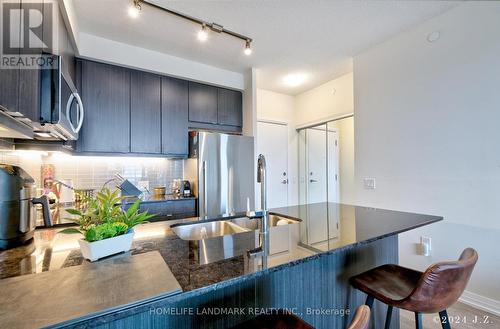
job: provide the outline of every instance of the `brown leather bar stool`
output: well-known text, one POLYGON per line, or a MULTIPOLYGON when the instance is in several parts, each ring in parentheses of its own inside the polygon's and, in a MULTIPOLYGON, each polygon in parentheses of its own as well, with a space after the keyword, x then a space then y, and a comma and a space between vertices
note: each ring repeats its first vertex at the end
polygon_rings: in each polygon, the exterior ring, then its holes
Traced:
POLYGON ((370 317, 370 309, 367 305, 363 305, 359 307, 358 307, 351 323, 348 327, 347 329, 368 329, 369 325, 370 317))
POLYGON ((477 252, 471 248, 467 248, 462 253, 458 261, 442 262, 432 265, 423 273, 418 271, 391 264, 381 266, 350 278, 351 284, 368 295, 366 303, 371 309, 374 298, 388 305, 385 328, 389 329, 393 307, 404 309, 415 313, 416 329, 422 329, 422 313, 439 313, 443 329, 451 329, 446 309, 458 300, 466 287, 478 258, 477 252))
MULTIPOLYGON (((262 314, 253 319, 248 320, 232 328, 234 329, 315 329, 313 327, 298 317, 284 310, 278 310, 269 314, 262 314)), ((351 323, 347 329, 368 329, 370 317, 370 309, 365 305, 361 305, 357 310, 351 323)))

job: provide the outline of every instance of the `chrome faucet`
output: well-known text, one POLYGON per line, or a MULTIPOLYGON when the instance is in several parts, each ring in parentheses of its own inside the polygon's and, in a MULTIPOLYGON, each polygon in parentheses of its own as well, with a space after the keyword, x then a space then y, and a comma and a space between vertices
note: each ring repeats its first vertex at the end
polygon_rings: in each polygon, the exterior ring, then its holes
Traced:
POLYGON ((248 252, 248 257, 262 257, 262 267, 264 270, 268 266, 267 262, 269 253, 269 223, 267 204, 267 192, 266 187, 267 183, 266 170, 266 161, 264 155, 260 154, 258 157, 257 168, 257 182, 260 183, 261 191, 261 199, 262 223, 260 233, 260 246, 257 248, 248 252))

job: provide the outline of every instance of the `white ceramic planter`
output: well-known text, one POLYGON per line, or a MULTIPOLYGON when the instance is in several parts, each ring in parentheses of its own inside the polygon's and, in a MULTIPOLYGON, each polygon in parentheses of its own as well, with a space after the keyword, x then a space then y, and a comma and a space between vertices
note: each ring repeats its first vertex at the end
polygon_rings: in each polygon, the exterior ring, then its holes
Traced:
POLYGON ((93 262, 99 259, 119 253, 129 251, 131 247, 133 240, 134 232, 132 229, 129 233, 111 238, 105 239, 99 241, 91 242, 86 241, 82 239, 78 240, 81 250, 83 257, 93 262))

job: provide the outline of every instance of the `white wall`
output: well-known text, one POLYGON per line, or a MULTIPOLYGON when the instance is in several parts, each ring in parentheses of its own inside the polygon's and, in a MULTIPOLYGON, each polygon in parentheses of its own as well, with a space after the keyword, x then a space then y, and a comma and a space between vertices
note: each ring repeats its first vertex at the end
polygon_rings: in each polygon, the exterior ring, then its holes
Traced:
POLYGON ((353 74, 349 73, 296 96, 296 125, 302 125, 324 121, 345 114, 349 114, 353 112, 353 74))
MULTIPOLYGON (((298 188, 298 136, 295 128, 310 124, 324 122, 353 112, 353 74, 349 73, 296 96, 291 96, 257 88, 257 120, 267 120, 287 123, 289 128, 289 175, 290 179, 289 190, 289 204, 295 204, 299 203, 298 188)), ((353 204, 355 200, 354 175, 354 135, 353 118, 340 120, 337 126, 340 133, 340 188, 341 202, 353 204)))
POLYGON ((295 127, 295 97, 262 89, 257 89, 257 120, 272 121, 282 123, 286 123, 288 128, 288 174, 289 178, 288 193, 288 201, 290 205, 298 204, 298 183, 297 172, 298 162, 297 153, 298 149, 297 140, 297 133, 295 127))
POLYGON ((241 90, 245 89, 245 75, 240 73, 221 69, 216 67, 169 55, 155 51, 107 39, 84 33, 78 33, 78 44, 79 55, 82 57, 130 67, 187 79, 241 90))
POLYGON ((403 265, 424 268, 434 261, 457 258, 461 250, 469 245, 479 251, 479 261, 467 289, 474 293, 500 301, 500 254, 495 250, 500 234, 500 175, 500 2, 473 2, 463 4, 417 27, 354 57, 355 135, 355 166, 358 204, 441 215, 445 217, 445 221, 400 236, 400 261, 403 265), (427 258, 415 254, 415 244, 422 234, 431 236, 434 242, 433 255, 427 258), (376 177, 377 190, 363 190, 362 183, 363 177, 376 177), (441 38, 433 44, 427 41, 427 34, 440 30, 441 38))

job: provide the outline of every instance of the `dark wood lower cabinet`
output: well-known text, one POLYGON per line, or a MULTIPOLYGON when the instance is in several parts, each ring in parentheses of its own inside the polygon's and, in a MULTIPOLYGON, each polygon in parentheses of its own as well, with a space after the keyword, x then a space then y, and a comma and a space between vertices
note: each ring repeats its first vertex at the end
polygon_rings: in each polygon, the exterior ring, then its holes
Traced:
MULTIPOLYGON (((154 221, 187 218, 196 216, 196 199, 185 199, 183 200, 160 201, 156 202, 144 202, 140 204, 140 211, 148 211, 148 213, 157 215, 149 221, 154 221)), ((124 208, 128 209, 129 205, 124 208)))

